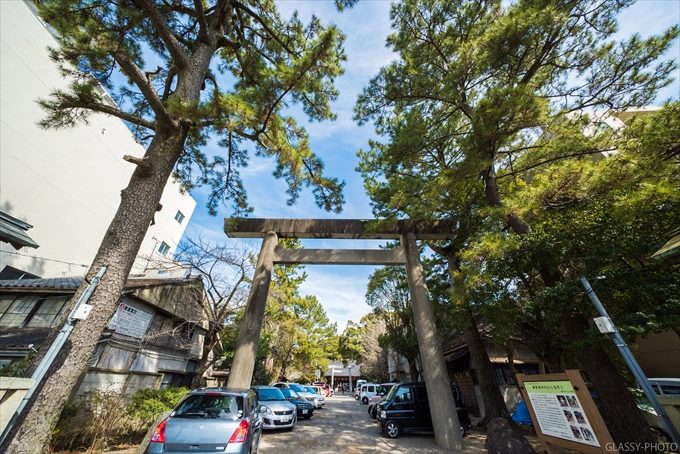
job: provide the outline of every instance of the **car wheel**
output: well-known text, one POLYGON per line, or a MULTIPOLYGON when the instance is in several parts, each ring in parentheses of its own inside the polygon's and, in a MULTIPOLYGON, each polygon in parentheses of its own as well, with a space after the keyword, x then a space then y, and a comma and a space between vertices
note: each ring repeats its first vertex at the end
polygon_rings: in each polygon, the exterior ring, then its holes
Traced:
POLYGON ((354 395, 355 400, 359 400, 359 396, 358 395, 354 395))
POLYGON ((376 419, 377 415, 377 408, 374 406, 373 406, 370 411, 370 415, 372 419, 376 419))
POLYGON ((400 434, 400 430, 399 426, 396 422, 392 420, 388 420, 385 424, 384 427, 384 433, 390 438, 394 439, 398 438, 400 434))
POLYGON ((368 399, 367 397, 363 397, 362 399, 362 403, 364 404, 368 404, 368 399))

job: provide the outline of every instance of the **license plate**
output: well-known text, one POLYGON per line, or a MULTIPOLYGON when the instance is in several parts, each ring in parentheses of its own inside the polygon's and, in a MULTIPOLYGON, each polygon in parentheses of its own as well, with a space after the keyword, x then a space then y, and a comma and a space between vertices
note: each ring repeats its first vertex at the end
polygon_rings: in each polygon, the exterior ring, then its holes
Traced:
POLYGON ((281 422, 288 422, 290 419, 290 417, 288 416, 282 416, 281 418, 281 422))
POLYGON ((308 410, 307 409, 303 409, 302 412, 302 414, 307 414, 308 412, 308 410))

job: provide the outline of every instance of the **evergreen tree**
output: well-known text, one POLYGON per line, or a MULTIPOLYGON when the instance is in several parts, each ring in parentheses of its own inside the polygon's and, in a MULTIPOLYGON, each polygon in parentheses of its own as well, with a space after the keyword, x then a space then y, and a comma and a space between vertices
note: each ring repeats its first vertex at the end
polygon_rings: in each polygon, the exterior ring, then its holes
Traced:
MULTIPOLYGON (((480 193, 486 205, 480 210, 488 229, 508 230, 523 236, 531 232, 530 224, 513 205, 503 203, 503 187, 499 187, 497 169, 507 167, 512 171, 514 160, 521 155, 538 156, 536 138, 571 122, 575 113, 598 108, 620 109, 644 105, 653 99, 658 89, 668 84, 676 62, 658 60, 678 34, 678 26, 644 40, 637 35, 618 42, 611 41, 616 29, 616 15, 632 1, 599 2, 581 1, 523 0, 504 5, 500 0, 439 1, 433 0, 408 0, 393 6, 392 16, 395 33, 388 38, 388 43, 401 57, 381 70, 359 98, 356 113, 360 122, 374 120, 378 132, 389 137, 390 142, 382 151, 393 162, 409 162, 414 154, 456 165, 455 171, 436 174, 448 180, 452 188, 460 187, 461 180, 484 183, 480 193)), ((652 437, 609 356, 595 344, 579 351, 578 361, 600 393, 600 408, 615 439, 620 442, 653 442, 652 437)), ((540 247, 527 256, 543 286, 554 287, 569 277, 553 265, 548 248, 540 247)), ((604 151, 588 140, 564 143, 560 154, 534 163, 535 167, 569 157, 593 155, 604 151)), ((560 322, 573 338, 585 337, 588 325, 583 313, 576 310, 561 315, 560 322)))
MULTIPOLYGON (((310 151, 308 137, 286 108, 294 102, 314 121, 334 118, 328 103, 338 95, 332 80, 342 73, 340 63, 344 58, 341 32, 334 26, 325 26, 315 17, 305 26, 296 15, 287 20, 279 16, 272 0, 119 0, 43 0, 37 3, 42 17, 58 32, 59 47, 51 50, 52 57, 72 83, 67 90, 59 90, 40 102, 48 113, 40 125, 49 128, 65 128, 84 121, 95 112, 115 116, 127 122, 147 149, 143 157, 125 157, 136 166, 128 185, 121 193, 121 203, 104 237, 83 285, 74 296, 74 302, 101 266, 108 270, 89 302, 94 306, 87 320, 78 322, 59 361, 25 413, 26 417, 2 449, 12 453, 44 453, 60 411, 82 373, 104 327, 109 320, 147 228, 151 224, 167 179, 172 175, 187 189, 206 184, 212 191, 208 207, 213 213, 224 196, 239 213, 250 210, 238 170, 247 163, 247 144, 253 144, 257 154, 274 157, 277 164, 275 175, 288 182, 289 203, 294 202, 303 186, 311 186, 317 203, 326 210, 339 211, 343 200, 341 182, 324 176, 322 162, 310 151), (225 151, 209 156, 204 147, 215 140, 225 151), (121 74, 127 83, 116 86, 116 74, 121 74), (110 103, 101 86, 112 95, 118 104, 110 103)), ((337 0, 339 9, 355 0, 337 0)))

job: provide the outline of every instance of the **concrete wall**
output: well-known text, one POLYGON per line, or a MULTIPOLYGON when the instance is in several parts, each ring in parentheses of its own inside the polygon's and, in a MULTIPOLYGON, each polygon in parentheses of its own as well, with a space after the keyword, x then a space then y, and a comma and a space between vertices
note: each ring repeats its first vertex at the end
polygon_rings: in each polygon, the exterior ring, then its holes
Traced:
POLYGON ((30 387, 33 385, 34 380, 27 378, 0 377, 0 433, 4 430, 30 387))
MULTIPOLYGON (((62 130, 41 130, 35 123, 46 115, 34 101, 48 96, 53 90, 65 88, 69 83, 60 76, 55 64, 48 58, 47 46, 56 46, 56 40, 23 1, 1 1, 0 6, 0 184, 0 210, 25 221, 34 226, 28 233, 41 246, 37 249, 23 248, 17 253, 31 256, 15 255, 14 247, 6 243, 0 243, 0 270, 7 264, 42 277, 52 277, 85 275, 86 267, 56 262, 52 260, 89 265, 118 206, 120 191, 126 186, 135 166, 122 160, 124 154, 142 156, 145 150, 135 140, 123 122, 115 118, 97 114, 90 117, 89 124, 62 130)), ((193 213, 195 202, 190 196, 180 194, 177 184, 170 182, 166 187, 162 200, 163 210, 156 213, 155 224, 150 227, 139 252, 140 257, 151 255, 162 241, 170 245, 172 253, 193 213), (187 217, 179 225, 174 218, 178 209, 187 217)), ((148 262, 143 257, 136 262, 135 271, 140 273, 148 262)))
POLYGON ((101 391, 121 393, 131 395, 141 389, 159 389, 163 373, 149 373, 139 372, 117 371, 101 369, 90 369, 83 380, 77 392, 77 395, 94 391, 101 391))

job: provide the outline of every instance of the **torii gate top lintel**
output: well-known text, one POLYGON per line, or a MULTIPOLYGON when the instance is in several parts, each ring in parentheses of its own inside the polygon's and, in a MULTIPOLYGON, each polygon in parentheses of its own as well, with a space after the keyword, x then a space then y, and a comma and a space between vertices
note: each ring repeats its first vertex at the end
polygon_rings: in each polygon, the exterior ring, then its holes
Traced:
POLYGON ((330 219, 260 218, 225 218, 224 229, 228 237, 235 238, 263 238, 267 232, 275 232, 279 238, 296 238, 305 239, 309 238, 330 239, 399 239, 403 234, 412 233, 417 239, 426 240, 441 240, 454 237, 455 223, 449 220, 392 220, 330 219))

